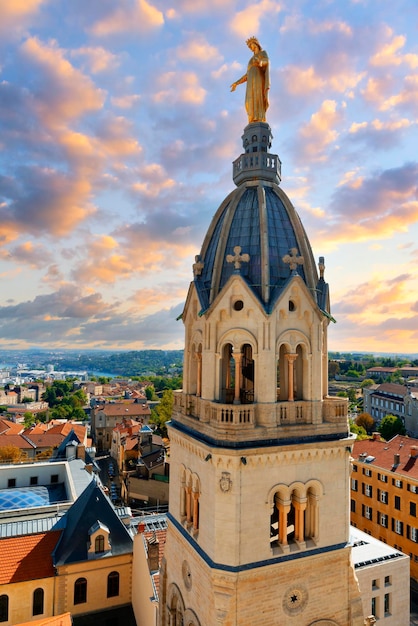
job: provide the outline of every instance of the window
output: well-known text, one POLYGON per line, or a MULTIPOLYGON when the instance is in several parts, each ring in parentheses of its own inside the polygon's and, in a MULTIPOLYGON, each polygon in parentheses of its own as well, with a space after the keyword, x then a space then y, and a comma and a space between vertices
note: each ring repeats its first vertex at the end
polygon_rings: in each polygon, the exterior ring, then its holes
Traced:
POLYGON ((390 595, 392 595, 388 593, 384 595, 384 610, 385 616, 390 614, 390 595))
POLYGON ((31 476, 30 479, 30 485, 33 486, 38 484, 38 476, 31 476))
POLYGON ((16 487, 16 478, 9 478, 8 481, 8 488, 11 488, 16 487))
POLYGON ((371 470, 368 468, 363 468, 363 475, 370 477, 372 474, 371 470))
POLYGON ((385 576, 384 582, 385 586, 387 586, 391 585, 391 577, 392 576, 389 575, 385 576))
POLYGON ((364 505, 362 505, 362 515, 367 519, 372 520, 372 508, 368 506, 364 505))
POLYGON ((351 488, 353 491, 357 491, 358 489, 358 481, 355 479, 351 479, 351 488))
POLYGON ((104 535, 98 535, 95 539, 95 553, 101 553, 105 551, 104 548, 104 535))
POLYGON ((393 520, 393 529, 397 534, 402 535, 403 535, 403 522, 402 522, 398 520, 393 520))
POLYGON ((75 581, 74 588, 74 605, 88 602, 87 601, 87 580, 84 578, 80 578, 75 581))
POLYGON ((372 497, 372 486, 367 484, 363 484, 363 494, 369 497, 372 497))
POLYGON ((413 527, 412 526, 409 530, 409 537, 411 541, 418 543, 418 529, 413 527))
POLYGON ((373 579, 372 582, 372 589, 378 589, 379 587, 378 581, 377 579, 373 579))
POLYGON ((356 503, 354 499, 351 499, 351 512, 354 513, 356 512, 356 503))
POLYGON ((388 524, 388 517, 386 514, 380 513, 380 518, 379 522, 381 526, 387 528, 388 524))
POLYGON ((113 571, 108 575, 107 584, 107 597, 115 597, 119 595, 119 574, 117 571, 113 571))
POLYGON ((59 480, 59 478, 58 474, 54 474, 52 475, 51 476, 51 484, 57 484, 59 480))
POLYGON ((381 490, 379 490, 379 498, 380 502, 387 504, 388 502, 388 492, 381 490))
POLYGON ((33 605, 32 614, 33 616, 38 615, 42 615, 44 612, 44 590, 41 588, 36 588, 33 594, 33 605))
POLYGON ((382 482, 387 483, 387 476, 383 474, 378 473, 380 474, 378 474, 378 479, 382 482))
POLYGON ((414 485, 409 485, 408 483, 408 490, 413 493, 418 493, 418 486, 414 485))
POLYGON ((397 487, 400 488, 402 488, 402 481, 398 479, 392 479, 392 484, 397 487))
POLYGON ((0 622, 5 622, 9 620, 9 599, 7 595, 0 595, 0 622))
POLYGON ((357 465, 353 464, 352 470, 353 472, 357 472, 357 469, 358 471, 357 465))
POLYGON ((395 496, 394 499, 394 506, 396 510, 400 510, 401 508, 401 501, 399 496, 395 496))
POLYGON ((410 515, 416 517, 416 503, 411 501, 410 502, 410 512, 409 510, 410 515))
POLYGON ((377 616, 377 597, 372 597, 371 602, 371 612, 376 618, 377 616))

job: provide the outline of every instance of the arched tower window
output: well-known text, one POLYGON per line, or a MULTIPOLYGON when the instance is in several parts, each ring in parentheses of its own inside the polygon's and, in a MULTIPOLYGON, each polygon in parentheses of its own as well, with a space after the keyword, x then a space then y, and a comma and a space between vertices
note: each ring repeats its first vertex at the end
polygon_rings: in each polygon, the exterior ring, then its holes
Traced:
POLYGON ((87 603, 87 582, 86 578, 78 578, 74 584, 74 605, 78 604, 87 603))
POLYGON ((301 483, 294 484, 293 488, 284 486, 275 493, 273 499, 270 520, 270 544, 272 548, 280 547, 284 550, 288 550, 289 543, 295 542, 299 548, 304 548, 306 540, 312 539, 315 543, 318 539, 319 519, 319 500, 322 490, 319 481, 310 481, 306 486, 301 483))
POLYGON ((0 622, 4 622, 8 621, 9 617, 9 597, 5 594, 1 595, 0 596, 0 622))
POLYGON ((202 382, 202 343, 193 343, 192 348, 190 353, 188 377, 189 381, 188 385, 189 393, 192 395, 201 396, 202 382))
POLYGON ((44 612, 44 591, 42 588, 38 588, 34 590, 33 597, 33 601, 32 614, 33 616, 38 615, 42 615, 44 612))
POLYGON ((241 403, 245 404, 254 402, 254 362, 252 354, 252 347, 248 344, 244 344, 242 347, 241 372, 241 380, 240 397, 241 403))
POLYGON ((184 465, 181 472, 180 481, 180 516, 182 520, 186 519, 187 514, 186 503, 187 498, 186 479, 186 473, 184 465))
POLYGON ((303 349, 301 345, 298 345, 296 351, 297 356, 294 362, 294 400, 302 400, 304 396, 304 366, 303 349))
POLYGON ((235 362, 233 356, 233 347, 229 342, 223 346, 221 364, 221 401, 225 403, 233 403, 235 392, 235 362))

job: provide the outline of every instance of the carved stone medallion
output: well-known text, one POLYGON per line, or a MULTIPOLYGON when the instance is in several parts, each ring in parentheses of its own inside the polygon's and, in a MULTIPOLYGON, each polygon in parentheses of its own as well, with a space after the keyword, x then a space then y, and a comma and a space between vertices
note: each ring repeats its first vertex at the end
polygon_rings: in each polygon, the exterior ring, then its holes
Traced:
POLYGON ((283 598, 283 608, 285 612, 289 615, 295 615, 302 612, 306 606, 308 599, 308 594, 307 589, 302 585, 289 588, 286 592, 283 598))
POLYGON ((187 561, 185 560, 184 559, 182 566, 182 574, 184 582, 185 585, 188 590, 190 590, 192 586, 192 576, 190 567, 187 561))

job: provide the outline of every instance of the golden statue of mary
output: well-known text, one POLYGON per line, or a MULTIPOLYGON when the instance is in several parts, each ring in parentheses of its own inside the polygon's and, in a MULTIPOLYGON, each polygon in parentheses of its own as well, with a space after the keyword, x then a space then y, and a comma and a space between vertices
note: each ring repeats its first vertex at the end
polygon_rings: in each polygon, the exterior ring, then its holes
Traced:
POLYGON ((253 55, 249 61, 246 73, 238 80, 231 85, 231 91, 235 91, 237 85, 247 82, 246 90, 245 105, 249 122, 266 122, 266 113, 269 106, 268 94, 270 86, 269 71, 269 61, 267 53, 261 47, 260 43, 256 37, 251 37, 246 42, 248 46, 252 51, 253 55))

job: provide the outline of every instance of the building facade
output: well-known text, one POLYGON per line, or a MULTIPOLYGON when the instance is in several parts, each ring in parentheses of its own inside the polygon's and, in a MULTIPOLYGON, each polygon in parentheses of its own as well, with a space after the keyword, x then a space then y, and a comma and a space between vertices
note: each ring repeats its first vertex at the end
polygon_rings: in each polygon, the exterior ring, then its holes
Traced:
POLYGON ((387 414, 398 416, 403 421, 408 435, 414 437, 418 436, 418 390, 413 386, 390 383, 384 383, 376 387, 364 388, 364 411, 370 414, 378 424, 387 414))
POLYGON ((353 470, 351 478, 351 523, 361 530, 408 555, 410 559, 410 577, 418 583, 418 519, 417 515, 418 503, 418 440, 398 435, 388 442, 377 440, 355 441, 353 453, 353 470))
POLYGON ((346 399, 328 397, 327 328, 332 317, 322 257, 317 271, 308 239, 291 201, 280 188, 280 160, 269 152, 272 136, 268 123, 250 123, 243 132, 244 153, 234 162, 234 178, 237 188, 225 199, 215 215, 193 267, 194 276, 184 308, 185 342, 183 390, 175 394, 175 405, 169 429, 171 452, 169 523, 160 583, 160 625, 169 626, 287 624, 357 626, 364 624, 363 608, 349 546, 349 496, 350 462, 353 439, 349 433, 346 399))

